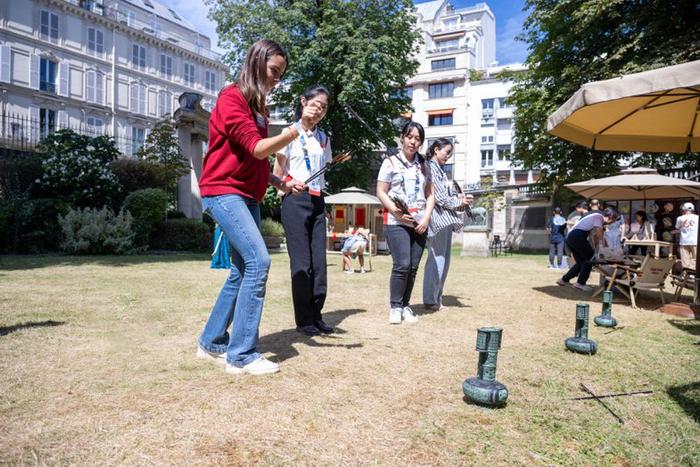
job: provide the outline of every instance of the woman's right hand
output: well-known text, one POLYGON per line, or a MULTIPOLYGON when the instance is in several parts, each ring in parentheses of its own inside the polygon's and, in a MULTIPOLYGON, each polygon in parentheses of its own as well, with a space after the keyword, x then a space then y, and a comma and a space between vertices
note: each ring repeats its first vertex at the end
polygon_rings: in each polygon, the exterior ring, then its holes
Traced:
POLYGON ((285 192, 293 194, 298 194, 304 192, 308 187, 301 181, 294 179, 285 182, 285 192))
POLYGON ((313 102, 303 107, 302 111, 301 120, 302 125, 304 129, 309 130, 316 126, 321 117, 323 113, 321 109, 316 105, 313 102))

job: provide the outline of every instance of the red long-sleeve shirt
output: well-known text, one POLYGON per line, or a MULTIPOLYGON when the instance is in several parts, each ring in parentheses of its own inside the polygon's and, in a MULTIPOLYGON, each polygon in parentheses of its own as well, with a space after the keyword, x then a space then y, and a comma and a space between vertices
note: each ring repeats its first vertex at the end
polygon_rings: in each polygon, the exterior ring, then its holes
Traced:
POLYGON ((268 136, 268 122, 264 117, 255 115, 237 86, 233 84, 222 91, 212 112, 209 125, 209 144, 207 153, 204 158, 199 184, 201 196, 214 196, 228 194, 238 194, 261 202, 263 198, 269 181, 270 166, 267 158, 260 160, 252 156, 257 143, 268 136))

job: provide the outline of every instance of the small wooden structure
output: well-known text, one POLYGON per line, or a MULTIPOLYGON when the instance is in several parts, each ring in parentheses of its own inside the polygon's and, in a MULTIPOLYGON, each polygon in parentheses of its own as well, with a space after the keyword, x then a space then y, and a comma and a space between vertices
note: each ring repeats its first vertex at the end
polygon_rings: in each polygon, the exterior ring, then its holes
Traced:
POLYGON ((356 187, 349 187, 336 194, 325 196, 325 204, 330 207, 330 215, 328 235, 339 237, 347 231, 348 227, 361 227, 369 229, 370 233, 375 235, 377 241, 373 244, 374 250, 370 254, 376 254, 377 244, 384 242, 382 204, 378 198, 364 190, 356 187))

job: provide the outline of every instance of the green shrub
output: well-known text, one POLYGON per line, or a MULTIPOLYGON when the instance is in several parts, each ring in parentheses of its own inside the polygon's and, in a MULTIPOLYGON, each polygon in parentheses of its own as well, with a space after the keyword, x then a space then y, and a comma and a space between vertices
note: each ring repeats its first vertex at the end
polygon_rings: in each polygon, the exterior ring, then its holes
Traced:
POLYGON ((140 246, 145 246, 150 244, 150 237, 159 222, 165 220, 167 209, 167 195, 163 190, 151 188, 138 190, 131 193, 126 197, 123 209, 130 212, 134 220, 134 228, 136 235, 136 244, 140 246))
POLYGON ((67 211, 67 207, 52 199, 13 199, 9 200, 0 200, 0 253, 39 253, 59 250, 60 234, 60 228, 58 222, 58 214, 67 211))
POLYGON ((167 214, 166 215, 167 219, 179 219, 186 218, 186 216, 183 212, 175 210, 168 210, 167 214))
POLYGON ((266 218, 261 221, 261 231, 263 236, 269 236, 284 237, 285 233, 284 228, 282 224, 269 218, 266 218))
POLYGON ((42 166, 43 156, 33 153, 11 153, 0 157, 0 195, 6 199, 27 198, 43 198, 48 197, 46 190, 43 190, 41 183, 36 182, 43 177, 43 170, 42 166))
POLYGON ((132 228, 133 219, 130 213, 122 211, 116 217, 112 210, 107 207, 100 209, 94 209, 90 208, 69 210, 65 216, 59 216, 58 219, 63 236, 61 247, 63 251, 73 254, 126 254, 135 253, 138 249, 134 247, 134 232, 132 228))
POLYGON ((169 177, 170 173, 170 169, 160 163, 135 159, 119 159, 109 164, 111 171, 114 173, 122 187, 124 196, 125 196, 135 191, 150 188, 156 188, 168 191, 170 181, 169 177))
POLYGON ((100 207, 106 205, 114 206, 119 197, 121 187, 116 177, 108 167, 108 163, 115 159, 119 154, 113 139, 106 137, 91 138, 83 135, 79 135, 71 130, 61 130, 46 137, 37 148, 45 154, 42 164, 43 174, 40 180, 42 188, 50 192, 57 198, 64 200, 72 205, 83 207, 100 207))
POLYGON ((281 199, 277 193, 277 189, 272 186, 268 186, 265 194, 261 204, 261 216, 264 218, 271 218, 275 220, 280 220, 281 216, 281 199))
POLYGON ((159 224, 153 236, 153 243, 154 248, 168 250, 205 252, 211 250, 212 234, 207 224, 201 221, 193 219, 182 218, 180 219, 169 219, 159 224))

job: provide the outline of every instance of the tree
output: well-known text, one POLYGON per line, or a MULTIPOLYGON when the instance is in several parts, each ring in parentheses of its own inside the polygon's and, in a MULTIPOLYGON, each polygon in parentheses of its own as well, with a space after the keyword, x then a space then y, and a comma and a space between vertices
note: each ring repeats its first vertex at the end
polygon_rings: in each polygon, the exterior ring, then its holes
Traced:
POLYGON ((190 169, 189 165, 183 156, 180 147, 179 141, 175 134, 174 122, 168 119, 158 122, 150 132, 143 145, 137 153, 137 157, 148 162, 159 164, 164 168, 165 175, 167 182, 167 192, 172 202, 176 197, 177 181, 183 176, 189 173, 190 169))
POLYGON ((418 64, 416 58, 420 37, 411 0, 206 0, 210 7, 210 16, 216 23, 222 46, 230 50, 225 59, 237 73, 248 49, 256 40, 267 38, 280 43, 289 53, 290 61, 283 83, 275 92, 272 99, 277 105, 292 108, 301 93, 307 86, 318 83, 326 86, 333 94, 329 111, 321 126, 330 135, 333 153, 354 150, 353 160, 334 169, 327 179, 331 192, 352 185, 368 188, 370 182, 372 150, 380 143, 358 121, 345 112, 343 104, 348 102, 371 125, 376 128, 383 140, 393 141, 398 132, 393 123, 401 114, 410 111, 410 100, 403 92, 407 79, 415 74, 418 64))
POLYGON ((508 99, 515 105, 514 128, 516 136, 514 160, 521 162, 525 168, 541 170, 543 181, 555 188, 567 182, 609 175, 617 171, 620 161, 630 161, 634 164, 665 168, 680 164, 697 165, 697 155, 687 154, 659 155, 644 154, 638 157, 628 153, 594 151, 556 138, 546 132, 547 117, 561 105, 584 83, 700 59, 700 11, 695 0, 614 0, 527 0, 525 8, 529 10, 521 40, 528 42, 530 53, 526 61, 527 72, 514 76, 515 84, 508 99))

